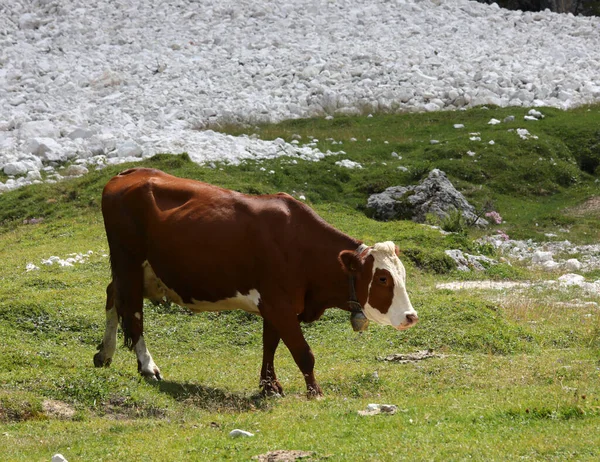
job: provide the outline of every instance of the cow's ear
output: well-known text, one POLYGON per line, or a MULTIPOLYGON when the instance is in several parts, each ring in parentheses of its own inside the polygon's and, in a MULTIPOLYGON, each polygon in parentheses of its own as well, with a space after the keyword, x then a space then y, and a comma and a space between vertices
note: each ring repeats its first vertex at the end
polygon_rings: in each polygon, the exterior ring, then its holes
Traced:
POLYGON ((395 253, 397 257, 400 257, 400 251, 398 246, 396 244, 395 249, 395 253))
POLYGON ((339 253, 338 258, 344 271, 348 274, 355 274, 361 271, 363 266, 363 263, 359 256, 353 251, 349 250, 345 250, 339 253))

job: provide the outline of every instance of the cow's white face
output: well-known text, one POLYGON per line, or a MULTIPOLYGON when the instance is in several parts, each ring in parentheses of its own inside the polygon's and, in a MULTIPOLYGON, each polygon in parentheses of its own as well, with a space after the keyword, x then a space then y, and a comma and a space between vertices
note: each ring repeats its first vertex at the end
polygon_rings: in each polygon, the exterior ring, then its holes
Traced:
POLYGON ((400 330, 406 329, 418 323, 418 315, 412 306, 406 291, 406 276, 405 269, 397 254, 397 248, 393 242, 382 242, 364 250, 358 255, 349 255, 345 258, 340 254, 340 259, 348 271, 354 273, 357 281, 357 291, 362 301, 366 299, 363 305, 365 315, 370 320, 379 324, 392 326, 400 330))

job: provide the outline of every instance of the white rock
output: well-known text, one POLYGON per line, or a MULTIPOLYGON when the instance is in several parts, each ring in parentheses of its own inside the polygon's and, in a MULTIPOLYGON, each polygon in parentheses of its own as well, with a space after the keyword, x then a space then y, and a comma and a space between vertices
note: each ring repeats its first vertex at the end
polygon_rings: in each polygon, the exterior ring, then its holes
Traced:
POLYGON ((68 462, 66 458, 61 454, 56 454, 52 457, 51 462, 68 462))
POLYGON ((550 261, 545 261, 540 265, 547 271, 552 271, 556 269, 560 266, 560 264, 552 260, 548 260, 550 261))
POLYGON ((585 278, 583 276, 576 274, 570 273, 560 276, 558 279, 559 283, 566 286, 581 286, 585 282, 585 278))
POLYGON ((578 259, 572 258, 574 259, 568 259, 565 263, 564 265, 566 270, 573 271, 578 271, 582 269, 583 265, 578 259))
POLYGON ((64 171, 64 176, 68 176, 72 177, 81 176, 87 174, 89 170, 86 167, 82 165, 71 165, 64 171))
POLYGON ((143 152, 142 148, 139 145, 132 141, 126 141, 118 146, 116 151, 116 155, 120 158, 141 157, 143 152))
POLYGON ((352 161, 348 159, 343 159, 343 160, 335 162, 335 165, 346 168, 353 169, 357 168, 360 169, 362 168, 362 164, 352 161))
POLYGON ((548 252, 538 250, 534 252, 532 259, 532 263, 539 264, 553 260, 553 256, 552 252, 548 252))
POLYGON ((542 113, 534 109, 530 109, 532 110, 528 111, 528 115, 529 115, 537 119, 543 118, 544 117, 542 113))
POLYGON ((488 124, 493 125, 500 124, 501 122, 500 120, 493 118, 488 122, 488 124))
POLYGON ((61 147, 54 139, 45 137, 30 138, 26 143, 28 151, 46 162, 52 161, 59 162, 64 160, 64 155, 61 151, 61 147))
POLYGON ((3 170, 6 175, 22 175, 26 174, 28 170, 26 163, 17 161, 18 162, 12 162, 5 164, 3 170))
POLYGON ((32 263, 28 263, 26 266, 26 271, 28 272, 37 270, 41 269, 32 263))
POLYGON ((80 127, 76 128, 67 135, 71 139, 85 139, 89 138, 94 134, 91 130, 80 127))
POLYGON ((28 13, 24 13, 19 18, 19 28, 24 30, 29 29, 36 29, 40 26, 41 22, 34 14, 28 13))
POLYGON ((40 120, 38 121, 34 121, 23 123, 19 129, 19 133, 22 139, 39 138, 53 138, 55 139, 60 137, 60 132, 53 123, 47 120, 40 120))
POLYGON ((230 437, 235 437, 233 438, 242 437, 252 437, 255 435, 252 433, 239 429, 233 429, 229 434, 230 437))
POLYGON ((27 172, 26 179, 27 180, 32 182, 37 180, 38 181, 42 180, 42 177, 39 171, 37 170, 30 170, 27 172))

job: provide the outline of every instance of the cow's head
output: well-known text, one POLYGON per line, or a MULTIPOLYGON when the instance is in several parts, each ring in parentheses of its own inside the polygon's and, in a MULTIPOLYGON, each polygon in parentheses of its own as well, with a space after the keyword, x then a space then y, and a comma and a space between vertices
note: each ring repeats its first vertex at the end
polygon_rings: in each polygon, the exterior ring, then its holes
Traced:
POLYGON ((405 268, 398 257, 398 249, 393 242, 376 243, 373 247, 362 247, 355 251, 341 251, 339 258, 345 272, 353 276, 359 301, 362 303, 364 312, 368 319, 382 325, 390 325, 400 330, 407 329, 418 322, 418 316, 409 299, 405 286, 406 278, 405 268))

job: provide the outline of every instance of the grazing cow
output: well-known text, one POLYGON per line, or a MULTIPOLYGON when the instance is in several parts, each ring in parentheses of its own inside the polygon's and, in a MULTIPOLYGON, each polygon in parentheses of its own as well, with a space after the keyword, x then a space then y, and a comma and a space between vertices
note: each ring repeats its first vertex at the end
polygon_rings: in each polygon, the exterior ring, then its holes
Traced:
POLYGON ((362 310, 368 319, 401 330, 413 326, 419 320, 405 289, 405 270, 397 255, 398 249, 389 241, 369 247, 333 228, 306 205, 283 193, 273 195, 251 196, 196 181, 178 178, 153 169, 133 168, 122 172, 107 183, 102 194, 102 209, 110 252, 112 281, 107 288, 106 329, 99 351, 94 357, 95 367, 109 366, 116 348, 117 327, 120 321, 127 347, 136 351, 139 373, 148 378, 161 379, 160 371, 146 347, 143 335, 143 298, 156 302, 166 298, 195 312, 240 309, 263 317, 263 360, 259 383, 264 394, 283 393, 274 371, 274 354, 281 339, 287 346, 305 379, 309 396, 323 395, 314 375, 314 356, 301 331, 300 321, 311 322, 320 318, 326 308, 337 307, 351 311, 362 310))

